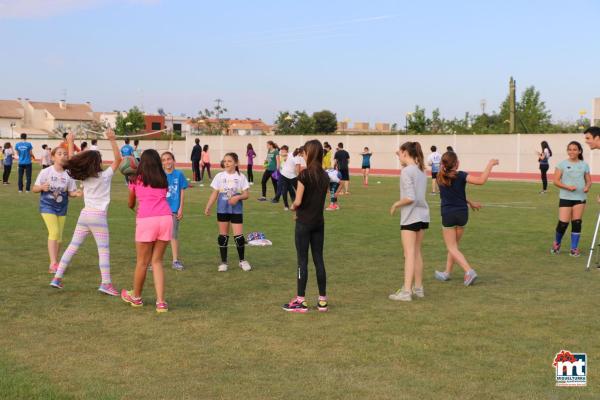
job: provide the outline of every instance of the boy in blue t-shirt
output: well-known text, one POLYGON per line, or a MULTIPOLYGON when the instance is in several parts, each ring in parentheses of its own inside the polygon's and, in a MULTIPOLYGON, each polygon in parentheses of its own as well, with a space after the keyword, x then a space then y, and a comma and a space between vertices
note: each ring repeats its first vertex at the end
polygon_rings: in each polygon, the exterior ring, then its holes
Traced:
POLYGON ((129 144, 130 143, 130 139, 126 138, 124 141, 125 143, 126 144, 120 148, 122 149, 120 149, 122 157, 126 157, 131 156, 134 154, 134 147, 129 144))
POLYGON ((166 151, 161 156, 162 165, 167 177, 168 184, 167 201, 171 209, 173 217, 173 231, 171 243, 173 260, 172 265, 173 269, 180 271, 184 270, 184 266, 179 260, 179 251, 178 238, 179 222, 183 217, 184 195, 183 190, 188 189, 188 184, 187 180, 182 172, 174 168, 175 164, 175 158, 172 152, 166 151))
POLYGON ((23 175, 26 174, 26 192, 29 193, 31 185, 32 171, 32 160, 35 160, 35 158, 32 151, 33 147, 31 143, 26 141, 27 136, 24 132, 21 136, 22 141, 15 145, 15 149, 17 153, 18 159, 18 192, 22 194, 23 188, 23 175))

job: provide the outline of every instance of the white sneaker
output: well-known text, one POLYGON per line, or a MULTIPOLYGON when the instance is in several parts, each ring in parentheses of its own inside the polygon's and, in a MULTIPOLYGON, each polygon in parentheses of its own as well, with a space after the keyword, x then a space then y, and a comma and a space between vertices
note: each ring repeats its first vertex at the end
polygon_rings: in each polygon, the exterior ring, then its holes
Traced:
POLYGON ((409 291, 404 290, 404 288, 402 288, 393 294, 389 295, 389 299, 391 300, 400 301, 412 301, 412 299, 411 292, 409 291))
POLYGON ((412 292, 416 297, 420 298, 424 298, 424 289, 423 287, 417 288, 419 287, 413 287, 412 292))
POLYGON ((221 263, 218 267, 218 272, 226 272, 228 269, 228 265, 225 263, 221 263))
POLYGON ((252 268, 250 264, 245 260, 243 260, 239 262, 239 267, 244 271, 250 271, 252 268))

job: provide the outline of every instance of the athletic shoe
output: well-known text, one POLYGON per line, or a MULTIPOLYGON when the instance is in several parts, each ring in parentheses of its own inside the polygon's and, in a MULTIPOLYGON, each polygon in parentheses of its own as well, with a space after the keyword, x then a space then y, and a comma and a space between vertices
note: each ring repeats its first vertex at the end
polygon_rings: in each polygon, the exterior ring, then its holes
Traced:
POLYGON ((570 250, 570 256, 575 257, 579 257, 580 255, 580 250, 579 248, 575 248, 570 250))
POLYGON ((226 272, 228 269, 228 265, 225 263, 221 263, 218 267, 218 272, 226 272))
POLYGON ((391 300, 400 301, 412 301, 411 291, 405 291, 403 286, 402 288, 397 290, 394 294, 389 295, 389 299, 391 300))
POLYGON ((20 194, 24 192, 21 190, 19 190, 18 193, 20 193, 20 194))
POLYGON ((179 260, 174 260, 172 264, 172 268, 178 271, 183 271, 185 269, 183 265, 179 260))
POLYGON ((169 311, 168 304, 165 302, 160 302, 162 303, 157 302, 156 305, 156 312, 159 313, 164 313, 169 311))
POLYGON ((325 208, 325 211, 335 211, 336 209, 336 208, 334 204, 330 204, 329 206, 325 208))
POLYGON ((30 193, 30 191, 28 190, 26 190, 26 193, 30 193))
POLYGON ((338 203, 335 203, 334 206, 335 210, 339 210, 339 208, 340 208, 338 203))
POLYGON ((325 299, 319 298, 317 303, 317 307, 318 311, 323 312, 327 312, 328 310, 328 303, 326 297, 325 299))
POLYGON ((284 207, 284 211, 289 211, 289 207, 284 207))
POLYGON ((416 297, 420 298, 424 298, 424 289, 422 286, 421 288, 413 287, 412 292, 416 297))
POLYGON ((254 185, 254 182, 249 182, 249 185, 254 185))
POLYGON ((59 264, 57 263, 55 264, 50 264, 49 267, 48 272, 51 274, 55 274, 57 271, 59 264))
POLYGON ((204 184, 202 183, 198 186, 203 187, 204 187, 204 184))
POLYGON ((540 194, 546 194, 547 192, 543 190, 538 193, 540 194))
POLYGON ((450 275, 444 271, 445 272, 441 272, 436 270, 434 274, 435 278, 440 281, 446 281, 450 280, 450 275))
POLYGON ((110 283, 106 284, 101 284, 98 289, 98 291, 102 292, 108 295, 114 296, 118 296, 119 294, 118 290, 111 284, 113 283, 110 283))
POLYGON ((122 300, 134 307, 139 307, 143 306, 143 301, 141 297, 136 299, 133 295, 133 291, 127 291, 126 289, 122 289, 121 294, 121 296, 122 300))
POLYGON ((465 273, 464 278, 464 284, 465 286, 469 286, 473 284, 477 278, 477 273, 472 269, 471 269, 465 273))
POLYGON ((248 261, 244 260, 243 260, 239 262, 239 267, 244 271, 250 271, 252 268, 248 261))
POLYGON ((293 299, 288 303, 284 304, 282 307, 284 311, 291 312, 304 313, 308 312, 308 306, 306 301, 305 300, 301 302, 299 301, 297 297, 293 299))
POLYGON ((561 244, 560 244, 555 241, 554 241, 552 245, 552 247, 550 251, 551 254, 559 254, 560 250, 561 244))
POLYGON ((271 199, 270 202, 274 204, 280 203, 279 202, 279 200, 278 200, 274 198, 275 199, 271 199))
POLYGON ((266 197, 261 197, 257 198, 257 200, 262 202, 267 201, 266 197))
POLYGON ((58 289, 62 289, 64 287, 61 278, 55 278, 51 280, 50 286, 58 289))

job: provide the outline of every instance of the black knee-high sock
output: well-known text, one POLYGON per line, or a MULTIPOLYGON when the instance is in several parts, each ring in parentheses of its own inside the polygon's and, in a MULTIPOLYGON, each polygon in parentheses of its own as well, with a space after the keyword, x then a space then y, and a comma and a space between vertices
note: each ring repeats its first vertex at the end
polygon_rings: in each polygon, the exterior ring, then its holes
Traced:
POLYGON ((225 263, 227 262, 227 248, 228 244, 229 236, 225 235, 219 235, 218 238, 218 243, 222 262, 225 263))
POLYGON ((234 236, 234 241, 235 239, 236 246, 240 261, 244 260, 245 246, 245 239, 243 235, 236 235, 238 236, 234 236))

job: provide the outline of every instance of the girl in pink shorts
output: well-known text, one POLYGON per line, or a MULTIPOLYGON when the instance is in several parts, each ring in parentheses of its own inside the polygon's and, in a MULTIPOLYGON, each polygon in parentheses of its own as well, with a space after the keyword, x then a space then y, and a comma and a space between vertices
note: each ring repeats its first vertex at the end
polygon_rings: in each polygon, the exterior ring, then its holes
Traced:
POLYGON ((135 235, 137 259, 134 277, 134 288, 130 291, 123 289, 121 293, 121 299, 135 307, 143 306, 141 295, 146 277, 147 265, 152 264, 156 294, 156 312, 168 312, 168 306, 164 298, 164 281, 163 258, 165 250, 172 237, 172 219, 171 210, 166 199, 168 184, 166 175, 163 169, 160 157, 157 151, 153 149, 143 151, 136 173, 129 186, 129 207, 136 212, 136 231, 135 235), (136 210, 136 199, 138 206, 136 210))

